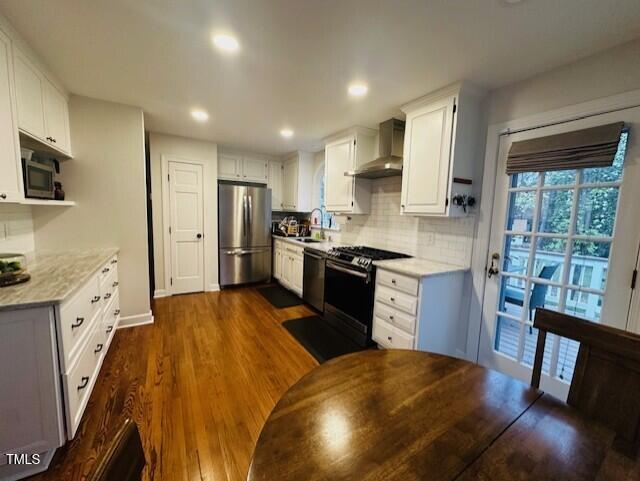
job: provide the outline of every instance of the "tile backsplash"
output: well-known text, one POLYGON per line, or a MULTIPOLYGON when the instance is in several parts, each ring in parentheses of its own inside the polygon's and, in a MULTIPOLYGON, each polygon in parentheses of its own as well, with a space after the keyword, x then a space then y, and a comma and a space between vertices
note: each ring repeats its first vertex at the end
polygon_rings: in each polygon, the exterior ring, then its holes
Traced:
POLYGON ((32 253, 34 250, 34 231, 31 210, 29 206, 14 204, 0 204, 0 253, 32 253))
POLYGON ((470 267, 476 217, 453 218, 417 217, 400 215, 401 176, 378 179, 372 182, 371 214, 367 215, 353 215, 349 221, 344 217, 338 219, 341 225, 340 232, 330 232, 335 241, 351 244, 360 244, 405 253, 413 256, 470 267))

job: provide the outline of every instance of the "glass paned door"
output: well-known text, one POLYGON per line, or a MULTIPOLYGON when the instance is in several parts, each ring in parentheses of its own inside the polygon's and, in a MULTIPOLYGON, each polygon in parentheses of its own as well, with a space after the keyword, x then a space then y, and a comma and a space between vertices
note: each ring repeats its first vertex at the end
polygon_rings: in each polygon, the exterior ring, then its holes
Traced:
MULTIPOLYGON (((639 219, 633 208, 635 189, 640 188, 638 170, 638 148, 633 136, 640 124, 640 109, 630 109, 621 114, 609 114, 501 137, 500 160, 497 174, 489 258, 488 264, 498 269, 498 274, 487 280, 483 310, 480 356, 481 363, 529 381, 539 332, 532 325, 536 309, 543 307, 625 329, 631 293, 630 282, 640 234, 639 219), (604 168, 521 173, 508 176, 504 173, 506 156, 512 142, 609 123, 613 119, 627 122, 629 129, 622 136, 613 166, 604 168)), ((560 397, 566 397, 575 366, 579 345, 575 341, 548 335, 543 366, 542 389, 560 397)))

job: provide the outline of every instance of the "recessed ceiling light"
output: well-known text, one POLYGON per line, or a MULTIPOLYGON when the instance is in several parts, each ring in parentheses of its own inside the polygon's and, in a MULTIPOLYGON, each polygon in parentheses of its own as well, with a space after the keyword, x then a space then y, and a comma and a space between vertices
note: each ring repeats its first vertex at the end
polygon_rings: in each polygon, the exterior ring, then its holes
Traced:
POLYGON ((280 131, 280 135, 285 138, 290 138, 292 137, 294 133, 293 130, 292 130, 288 128, 285 128, 280 131))
POLYGON ((198 109, 193 109, 191 112, 192 117, 197 121, 200 122, 204 122, 208 120, 209 119, 209 115, 206 111, 198 109))
POLYGON ((230 35, 226 34, 217 34, 212 37, 213 43, 217 48, 226 52, 236 52, 239 48, 239 44, 238 40, 234 37, 230 35))
POLYGON ((366 84, 362 83, 354 83, 350 85, 349 84, 348 91, 351 96, 360 97, 366 95, 368 91, 368 87, 366 84))

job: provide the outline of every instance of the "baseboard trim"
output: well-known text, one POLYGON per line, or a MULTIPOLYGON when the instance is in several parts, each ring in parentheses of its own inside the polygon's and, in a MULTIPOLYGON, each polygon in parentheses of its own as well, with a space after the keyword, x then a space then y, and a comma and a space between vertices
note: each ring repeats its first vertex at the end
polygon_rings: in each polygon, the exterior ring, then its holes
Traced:
POLYGON ((118 325, 118 329, 122 329, 126 328, 152 324, 154 323, 154 317, 152 311, 148 311, 150 312, 144 314, 131 316, 121 317, 118 325))
POLYGON ((207 292, 215 292, 220 291, 220 285, 218 284, 210 284, 208 289, 207 292))
POLYGON ((154 292, 154 299, 162 298, 165 297, 169 296, 169 295, 165 289, 156 289, 154 292))

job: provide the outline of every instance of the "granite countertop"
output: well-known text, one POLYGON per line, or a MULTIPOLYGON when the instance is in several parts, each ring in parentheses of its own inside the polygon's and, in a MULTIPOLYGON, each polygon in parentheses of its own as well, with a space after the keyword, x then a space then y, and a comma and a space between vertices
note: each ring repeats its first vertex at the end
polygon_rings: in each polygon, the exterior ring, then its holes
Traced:
POLYGON ((469 268, 420 258, 405 258, 401 259, 397 259, 374 261, 373 264, 380 268, 415 277, 424 277, 469 271, 469 268))
POLYGON ((0 288, 0 310, 6 310, 27 308, 58 304, 71 296, 106 262, 120 250, 116 248, 104 248, 73 252, 58 252, 36 253, 35 259, 28 263, 27 272, 31 275, 31 279, 26 283, 0 288))
POLYGON ((272 235, 273 238, 299 246, 323 252, 328 252, 331 248, 341 246, 347 245, 330 241, 322 240, 319 242, 311 242, 307 243, 299 241, 300 237, 286 237, 278 235, 272 235))

